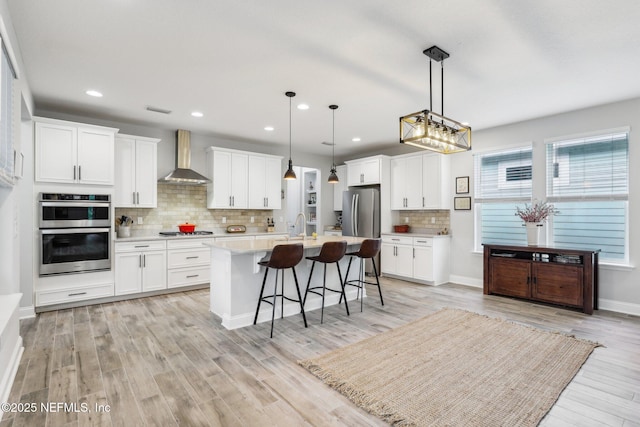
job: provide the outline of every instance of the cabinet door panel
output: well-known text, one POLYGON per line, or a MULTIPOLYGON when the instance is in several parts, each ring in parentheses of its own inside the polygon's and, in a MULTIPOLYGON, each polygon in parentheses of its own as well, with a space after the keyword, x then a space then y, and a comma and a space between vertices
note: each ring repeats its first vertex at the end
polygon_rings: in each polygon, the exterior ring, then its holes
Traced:
POLYGON ((157 144, 154 142, 136 141, 136 152, 135 159, 136 163, 135 172, 135 182, 137 197, 136 199, 137 207, 152 208, 157 207, 157 144))
POLYGON ((364 184, 380 184, 380 159, 374 159, 372 160, 368 160, 363 162, 362 167, 362 172, 364 176, 364 184))
POLYGON ((346 176, 347 168, 344 164, 336 167, 336 173, 339 179, 339 182, 333 185, 333 201, 334 211, 342 211, 343 208, 342 205, 343 192, 347 189, 346 181, 347 177, 346 176))
POLYGON ((212 194, 208 208, 227 208, 231 206, 231 169, 232 165, 231 160, 231 153, 222 151, 213 151, 212 168, 212 184, 208 184, 212 189, 212 194))
POLYGON ((387 273, 394 274, 396 269, 395 265, 396 265, 394 245, 392 244, 382 243, 381 248, 381 273, 387 273))
POLYGON ((141 280, 141 253, 137 252, 126 253, 116 254, 115 259, 115 295, 122 295, 141 292, 142 291, 141 280))
POLYGON ((74 183, 74 168, 77 162, 77 129, 74 127, 57 125, 42 123, 36 123, 36 134, 35 138, 36 142, 36 181, 51 182, 74 183))
POLYGON ((265 192, 267 200, 267 209, 281 209, 282 171, 282 162, 280 158, 270 158, 266 158, 265 167, 265 183, 266 187, 265 192))
POLYGON ((248 157, 248 207, 251 209, 265 209, 265 200, 266 194, 265 185, 266 163, 265 157, 261 156, 252 156, 254 155, 248 157))
POLYGON ((143 281, 142 290, 144 292, 153 290, 164 289, 167 287, 166 274, 167 276, 166 261, 166 251, 150 251, 143 253, 143 281))
POLYGON ((422 280, 430 281, 434 281, 433 272, 433 247, 414 247, 414 253, 413 274, 414 278, 422 280))
POLYGON ((135 176, 136 172, 135 153, 135 140, 128 138, 117 138, 115 145, 115 170, 114 207, 133 207, 135 204, 135 176))
POLYGON ((248 204, 248 155, 235 153, 232 155, 231 178, 231 193, 233 205, 232 208, 247 208, 248 204))
POLYGON ((90 129, 78 128, 78 182, 86 184, 113 185, 114 181, 114 135, 113 133, 90 129))
POLYGON ((406 209, 405 205, 406 183, 406 160, 402 158, 400 159, 391 159, 390 165, 391 185, 391 208, 394 210, 401 210, 406 209))
POLYGON ((490 281, 489 292, 497 294, 525 298, 530 298, 530 282, 531 276, 530 263, 526 261, 511 260, 505 259, 497 260, 491 259, 489 267, 490 281))
POLYGON ((583 302, 583 285, 582 281, 583 273, 583 267, 579 266, 563 265, 556 265, 549 263, 537 264, 534 267, 534 281, 532 289, 532 297, 538 300, 543 301, 575 306, 582 306, 583 302))
POLYGON ((410 246, 400 246, 396 246, 396 267, 396 274, 407 277, 413 277, 413 248, 410 246))

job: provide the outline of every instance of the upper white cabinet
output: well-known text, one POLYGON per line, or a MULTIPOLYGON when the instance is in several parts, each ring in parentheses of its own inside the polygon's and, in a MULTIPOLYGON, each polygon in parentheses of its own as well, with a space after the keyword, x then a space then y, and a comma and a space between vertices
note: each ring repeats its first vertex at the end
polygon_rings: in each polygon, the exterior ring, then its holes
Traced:
POLYGON ((354 160, 346 161, 347 167, 347 186, 357 186, 377 184, 381 184, 382 170, 383 156, 375 156, 354 160))
POLYGON ((248 158, 248 209, 281 209, 281 185, 282 159, 281 157, 258 154, 250 154, 248 158))
POLYGON ((423 161, 422 156, 400 156, 391 159, 391 205, 393 210, 414 210, 423 208, 423 181, 422 177, 423 161))
POLYGON ((426 154, 422 156, 422 190, 423 200, 422 209, 450 209, 452 195, 451 191, 452 185, 450 174, 450 155, 436 154, 426 154))
POLYGON ((104 185, 114 185, 114 142, 117 129, 51 119, 35 118, 35 180, 41 182, 104 185))
POLYGON ((396 210, 438 210, 451 209, 450 156, 438 154, 413 154, 393 157, 391 161, 391 209, 396 210))
POLYGON ((207 185, 207 208, 212 209, 265 209, 272 210, 281 208, 281 177, 282 161, 281 157, 215 147, 210 147, 207 151, 207 160, 208 176, 212 179, 212 183, 207 185))
POLYGON ((160 139, 118 134, 115 141, 115 174, 114 207, 122 207, 157 208, 157 145, 160 139))
POLYGON ((342 211, 343 208, 342 205, 343 192, 347 189, 346 177, 347 167, 346 165, 341 165, 336 167, 336 175, 338 176, 339 182, 332 185, 333 187, 334 196, 333 199, 334 211, 342 211))

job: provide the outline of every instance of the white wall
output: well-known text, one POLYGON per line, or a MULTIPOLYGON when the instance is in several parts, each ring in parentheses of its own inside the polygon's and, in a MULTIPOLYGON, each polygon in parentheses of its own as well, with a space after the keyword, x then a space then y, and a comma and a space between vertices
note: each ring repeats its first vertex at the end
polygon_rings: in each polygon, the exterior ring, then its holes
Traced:
MULTIPOLYGON (((533 142, 533 160, 534 176, 544 173, 545 168, 544 139, 610 129, 627 126, 631 126, 629 150, 630 174, 629 215, 629 242, 630 262, 631 266, 637 266, 640 259, 640 228, 633 219, 638 217, 640 206, 640 187, 636 185, 640 179, 640 115, 640 99, 620 102, 478 131, 473 133, 473 152, 453 155, 452 162, 451 180, 458 176, 470 176, 473 189, 473 153, 492 149, 513 147, 533 142)), ((482 285, 483 263, 482 256, 473 252, 474 234, 473 211, 451 211, 452 253, 457 255, 452 258, 452 275, 461 283, 482 285)), ((600 308, 640 314, 640 275, 636 268, 617 268, 601 265, 600 274, 600 308)), ((545 199, 544 180, 534 180, 534 198, 545 199)))

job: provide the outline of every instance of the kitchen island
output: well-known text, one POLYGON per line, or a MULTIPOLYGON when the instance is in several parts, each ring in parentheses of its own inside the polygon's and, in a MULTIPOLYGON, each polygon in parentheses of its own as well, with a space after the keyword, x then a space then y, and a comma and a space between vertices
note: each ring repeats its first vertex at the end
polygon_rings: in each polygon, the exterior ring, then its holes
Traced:
MULTIPOLYGON (((347 252, 357 250, 364 238, 333 236, 322 236, 315 239, 310 238, 300 239, 293 238, 288 240, 282 237, 271 239, 212 242, 205 244, 211 248, 210 311, 220 317, 224 328, 231 329, 252 325, 264 275, 264 268, 257 264, 260 260, 268 259, 274 246, 281 244, 304 243, 304 257, 317 255, 323 243, 334 241, 347 241, 347 252)), ((305 258, 295 267, 301 294, 304 295, 312 263, 305 258)), ((327 265, 327 288, 341 289, 335 265, 327 265)), ((285 295, 295 298, 294 278, 290 269, 285 271, 285 295)), ((321 308, 321 297, 310 293, 305 304, 305 312, 321 308)), ((283 310, 285 316, 297 315, 301 311, 298 303, 285 300, 283 310)), ((258 322, 270 321, 272 308, 270 304, 263 304, 258 317, 258 322)), ((322 286, 322 269, 323 265, 317 265, 310 286, 322 286)), ((340 294, 328 292, 325 299, 325 307, 339 303, 340 294)), ((273 294, 275 271, 270 271, 265 288, 265 294, 273 294)), ((346 288, 347 301, 357 299, 357 288, 350 286, 346 288)), ((340 262, 340 268, 344 279, 350 257, 344 257, 340 262)), ((349 277, 355 279, 359 262, 354 262, 349 277)), ((276 317, 281 317, 281 305, 279 300, 276 306, 276 317)))

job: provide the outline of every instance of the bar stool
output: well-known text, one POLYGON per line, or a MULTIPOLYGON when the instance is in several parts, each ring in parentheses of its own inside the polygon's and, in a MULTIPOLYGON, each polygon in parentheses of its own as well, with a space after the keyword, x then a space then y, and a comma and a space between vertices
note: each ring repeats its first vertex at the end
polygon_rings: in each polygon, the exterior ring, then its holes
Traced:
POLYGON ((303 246, 301 242, 297 244, 289 244, 277 245, 273 248, 271 256, 269 260, 257 262, 260 265, 266 267, 265 273, 255 315, 253 324, 256 324, 260 308, 261 301, 272 305, 272 309, 271 330, 270 337, 273 338, 273 326, 275 315, 276 297, 281 297, 281 319, 283 316, 285 299, 291 301, 300 303, 301 310, 305 328, 307 327, 307 323, 304 311, 304 306, 299 287, 295 267, 302 259, 303 255, 303 246), (284 271, 282 272, 281 287, 281 293, 278 293, 278 274, 279 270, 284 270, 290 268, 292 269, 298 300, 285 296, 284 287, 284 271), (274 286, 274 294, 263 296, 268 273, 270 268, 276 270, 276 274, 274 286), (268 298, 273 298, 273 301, 269 301, 268 298))
POLYGON ((363 307, 363 288, 365 284, 374 285, 378 287, 381 303, 381 305, 384 305, 375 259, 379 252, 381 247, 381 239, 367 239, 362 242, 358 251, 344 254, 351 257, 349 261, 347 272, 345 276, 345 285, 355 286, 358 287, 358 296, 361 302, 361 312, 363 307), (376 282, 369 282, 364 280, 363 259, 371 259, 375 276, 376 282), (348 276, 354 256, 360 258, 360 267, 358 279, 348 280, 348 276))
POLYGON ((323 314, 325 298, 325 291, 328 290, 333 292, 337 292, 341 294, 340 303, 343 295, 345 298, 345 307, 348 316, 349 314, 349 310, 344 289, 344 285, 340 269, 339 262, 345 255, 347 245, 346 241, 338 241, 336 242, 327 242, 323 244, 319 255, 305 258, 313 261, 304 297, 303 306, 306 301, 307 295, 310 292, 322 296, 321 323, 323 323, 323 314), (326 269, 327 265, 327 264, 336 263, 341 289, 337 290, 326 287, 326 269), (310 284, 316 261, 324 264, 323 286, 310 287, 310 284), (314 290, 316 289, 322 289, 322 293, 314 290))

